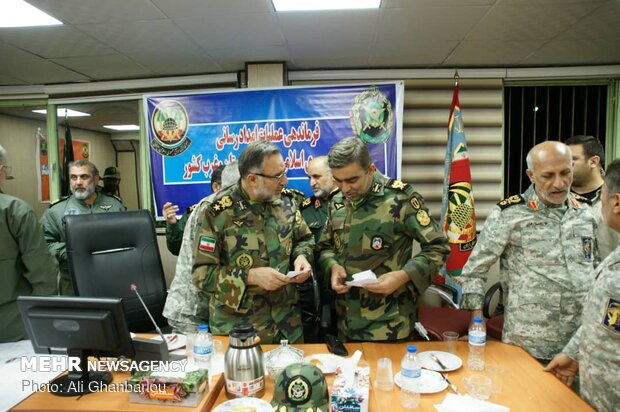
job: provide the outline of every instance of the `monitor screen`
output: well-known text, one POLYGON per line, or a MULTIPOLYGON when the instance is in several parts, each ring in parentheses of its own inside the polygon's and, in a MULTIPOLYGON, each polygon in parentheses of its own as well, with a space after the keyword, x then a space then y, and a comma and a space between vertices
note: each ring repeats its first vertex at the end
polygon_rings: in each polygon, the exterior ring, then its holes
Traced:
POLYGON ((111 380, 111 376, 108 372, 88 371, 88 356, 104 357, 134 356, 134 349, 123 311, 122 298, 92 298, 61 296, 44 297, 28 296, 19 296, 17 301, 29 337, 36 353, 59 353, 66 352, 70 358, 79 359, 79 368, 69 369, 68 374, 54 380, 49 388, 57 388, 54 394, 66 396, 80 395, 97 389, 98 385, 108 384, 111 380))

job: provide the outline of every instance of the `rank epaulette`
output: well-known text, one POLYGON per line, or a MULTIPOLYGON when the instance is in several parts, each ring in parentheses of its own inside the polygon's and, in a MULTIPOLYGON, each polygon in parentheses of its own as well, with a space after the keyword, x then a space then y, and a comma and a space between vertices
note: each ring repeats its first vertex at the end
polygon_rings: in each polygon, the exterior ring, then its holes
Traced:
POLYGON ((186 209, 186 214, 191 214, 198 205, 199 204, 194 204, 190 206, 186 209))
POLYGON ((395 179, 390 179, 386 185, 386 187, 387 187, 400 191, 406 191, 407 189, 410 185, 399 180, 395 179))
POLYGON ((61 202, 65 201, 71 197, 69 196, 64 196, 59 199, 55 201, 50 203, 49 207, 51 208, 53 206, 61 202))
POLYGON ((231 197, 227 195, 226 195, 216 200, 210 205, 209 204, 209 209, 211 213, 213 216, 217 216, 219 214, 223 211, 233 206, 233 202, 231 197))
POLYGON ((332 199, 335 195, 339 193, 340 191, 338 187, 334 188, 330 193, 329 192, 328 199, 332 199))
POLYGON ((572 197, 576 200, 583 203, 590 205, 592 204, 591 200, 585 197, 575 193, 571 192, 572 197))
POLYGON ((293 197, 300 196, 303 198, 305 197, 305 194, 301 191, 297 189, 291 188, 284 188, 282 191, 283 194, 293 197))
POLYGON ((303 210, 305 209, 312 204, 313 200, 313 198, 311 197, 309 197, 305 199, 304 200, 301 204, 300 209, 303 210))
POLYGON ((101 192, 99 193, 102 194, 106 196, 112 197, 114 198, 121 203, 123 203, 122 199, 118 196, 114 194, 109 193, 105 193, 101 192))
POLYGON ((497 203, 497 204, 502 210, 507 208, 513 205, 523 203, 525 202, 525 199, 520 195, 513 195, 497 203))

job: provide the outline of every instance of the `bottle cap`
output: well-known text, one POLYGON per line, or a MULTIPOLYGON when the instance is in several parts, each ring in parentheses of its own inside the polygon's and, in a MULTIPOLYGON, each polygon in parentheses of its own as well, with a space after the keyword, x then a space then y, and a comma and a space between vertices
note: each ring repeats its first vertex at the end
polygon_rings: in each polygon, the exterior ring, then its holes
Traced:
POLYGON ((407 350, 408 353, 416 353, 417 351, 417 347, 414 345, 408 345, 407 350))
POLYGON ((482 323, 482 318, 480 317, 475 317, 473 321, 475 322, 473 323, 482 323))
POLYGON ((201 331, 208 331, 208 325, 206 324, 201 324, 198 326, 198 330, 201 331))

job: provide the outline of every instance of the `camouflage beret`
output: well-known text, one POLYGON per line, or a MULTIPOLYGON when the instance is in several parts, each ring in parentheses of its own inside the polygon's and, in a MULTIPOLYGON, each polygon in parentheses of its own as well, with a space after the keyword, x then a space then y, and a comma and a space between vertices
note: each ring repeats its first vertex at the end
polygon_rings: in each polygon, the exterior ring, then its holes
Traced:
POLYGON ((328 387, 323 374, 316 366, 306 363, 294 363, 283 369, 277 377, 275 383, 273 399, 271 404, 275 412, 329 412, 329 404, 328 387))

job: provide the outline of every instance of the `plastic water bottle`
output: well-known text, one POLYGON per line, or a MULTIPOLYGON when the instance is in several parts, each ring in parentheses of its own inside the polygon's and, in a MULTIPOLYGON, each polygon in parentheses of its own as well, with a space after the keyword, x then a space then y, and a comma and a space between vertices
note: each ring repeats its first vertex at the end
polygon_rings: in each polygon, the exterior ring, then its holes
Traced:
POLYGON ((400 402, 402 407, 406 409, 414 409, 418 408, 420 401, 421 364, 417 356, 417 348, 413 345, 408 345, 406 353, 402 359, 401 364, 401 379, 400 402))
POLYGON ((485 364, 485 355, 486 331, 481 317, 475 317, 473 323, 470 327, 468 336, 469 342, 469 348, 468 365, 469 369, 479 371, 484 370, 485 364))
POLYGON ((198 326, 198 332, 194 339, 193 350, 193 356, 196 366, 201 369, 209 369, 210 361, 213 351, 213 340, 206 324, 202 324, 198 326))

